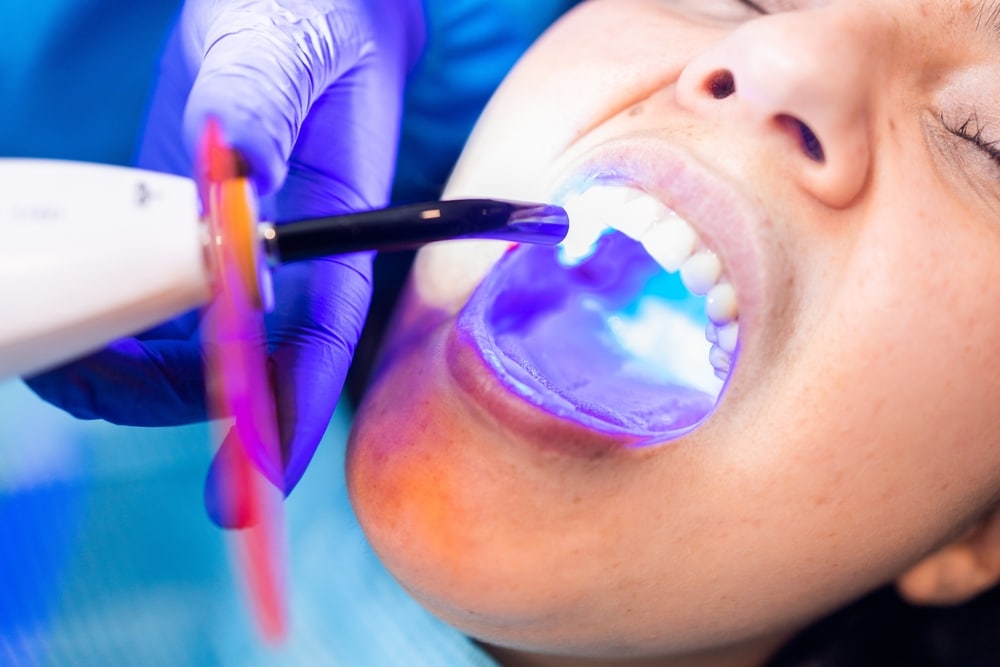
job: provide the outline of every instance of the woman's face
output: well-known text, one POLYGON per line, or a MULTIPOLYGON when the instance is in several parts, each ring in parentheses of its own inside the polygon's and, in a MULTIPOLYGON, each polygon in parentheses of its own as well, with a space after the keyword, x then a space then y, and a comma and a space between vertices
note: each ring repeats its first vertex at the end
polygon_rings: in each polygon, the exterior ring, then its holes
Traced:
POLYGON ((593 256, 483 242, 444 244, 421 252, 375 381, 357 417, 348 460, 352 501, 376 551, 413 595, 443 619, 487 643, 527 652, 605 657, 644 656, 763 656, 804 624, 887 581, 966 528, 987 508, 1000 484, 1000 338, 1000 32, 992 2, 944 0, 756 0, 762 11, 742 0, 592 0, 563 18, 523 59, 486 110, 453 176, 447 195, 565 202, 576 237, 605 222, 624 232, 606 233, 593 256), (712 289, 706 306, 718 343, 690 340, 693 317, 687 299, 671 305, 649 294, 678 290, 656 272, 680 264, 686 285, 712 289))

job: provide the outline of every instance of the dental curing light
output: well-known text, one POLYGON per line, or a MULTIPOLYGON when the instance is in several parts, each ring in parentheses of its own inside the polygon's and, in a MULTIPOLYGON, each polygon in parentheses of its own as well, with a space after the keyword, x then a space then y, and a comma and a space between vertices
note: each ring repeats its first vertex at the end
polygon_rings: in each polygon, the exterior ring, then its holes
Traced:
MULTIPOLYGON (((187 178, 130 168, 62 161, 0 158, 0 314, 0 378, 38 372, 95 350, 114 339, 146 329, 210 301, 214 278, 211 263, 214 234, 201 213, 195 182, 187 178)), ((476 199, 442 201, 280 224, 251 222, 228 235, 252 300, 266 309, 269 296, 269 268, 279 263, 360 250, 398 250, 455 238, 486 238, 551 245, 561 242, 569 227, 566 212, 558 206, 476 199)), ((251 208, 256 204, 248 181, 237 178, 235 188, 242 188, 251 208)))

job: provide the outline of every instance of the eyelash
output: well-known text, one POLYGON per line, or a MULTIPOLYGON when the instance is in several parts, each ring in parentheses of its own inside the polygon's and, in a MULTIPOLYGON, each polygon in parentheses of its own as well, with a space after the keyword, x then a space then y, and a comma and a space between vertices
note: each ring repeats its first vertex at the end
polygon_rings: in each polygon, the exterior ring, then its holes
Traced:
POLYGON ((1000 140, 988 141, 983 136, 983 128, 976 114, 971 114, 963 123, 956 125, 952 125, 947 122, 942 115, 941 121, 952 134, 974 145, 986 154, 996 165, 1000 167, 1000 140))

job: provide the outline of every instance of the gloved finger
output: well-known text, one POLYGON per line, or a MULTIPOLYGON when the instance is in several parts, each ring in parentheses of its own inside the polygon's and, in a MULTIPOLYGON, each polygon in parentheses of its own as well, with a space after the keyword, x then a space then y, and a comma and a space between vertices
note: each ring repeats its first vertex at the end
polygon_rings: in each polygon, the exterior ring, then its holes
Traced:
MULTIPOLYGON (((274 275, 276 300, 274 310, 267 315, 271 367, 284 474, 276 479, 275 471, 254 461, 263 474, 287 495, 301 479, 333 415, 364 320, 371 294, 371 256, 368 252, 334 258, 281 266, 274 275)), ((218 476, 225 467, 214 462, 206 482, 206 498, 213 498, 226 494, 220 487, 227 482, 218 476)), ((226 457, 226 452, 220 449, 217 457, 226 457)))
POLYGON ((373 39, 368 19, 348 3, 322 3, 286 0, 284 11, 269 10, 253 0, 238 1, 211 4, 202 18, 201 63, 186 105, 183 126, 185 143, 190 154, 196 154, 205 120, 212 115, 220 121, 225 141, 239 151, 249 164, 250 172, 260 192, 272 193, 284 179, 288 161, 302 125, 315 100, 343 74, 355 66, 373 39))
POLYGON ((299 139, 289 159, 289 171, 286 181, 270 202, 273 219, 279 221, 376 208, 386 204, 390 190, 398 136, 403 82, 373 76, 373 71, 357 69, 345 74, 316 101, 301 128, 299 139))
POLYGON ((361 332, 371 296, 371 253, 361 253, 286 267, 298 273, 276 277, 282 284, 293 285, 304 298, 286 300, 278 304, 268 320, 277 413, 284 465, 284 492, 289 494, 302 477, 328 425, 338 401, 355 348, 361 332))
POLYGON ((240 451, 240 444, 233 429, 229 430, 212 461, 206 479, 204 490, 204 503, 208 517, 221 528, 239 529, 251 527, 255 514, 251 488, 231 473, 243 464, 244 453, 240 451))
POLYGON ((103 419, 116 424, 140 426, 172 426, 204 421, 207 417, 203 362, 200 347, 196 340, 155 340, 143 341, 136 338, 125 338, 114 342, 98 352, 49 371, 25 379, 26 384, 43 399, 82 419, 103 419))

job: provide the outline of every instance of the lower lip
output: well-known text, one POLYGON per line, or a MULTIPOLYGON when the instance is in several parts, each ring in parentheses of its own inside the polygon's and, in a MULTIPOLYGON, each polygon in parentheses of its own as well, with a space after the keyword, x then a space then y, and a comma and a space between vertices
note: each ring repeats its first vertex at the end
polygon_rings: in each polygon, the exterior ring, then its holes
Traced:
POLYGON ((509 390, 485 360, 481 349, 469 332, 459 325, 446 329, 445 352, 449 371, 463 397, 468 400, 485 415, 487 420, 508 437, 515 437, 545 451, 589 459, 601 458, 626 451, 642 443, 643 439, 620 432, 591 427, 573 420, 562 418, 530 402, 509 390))

